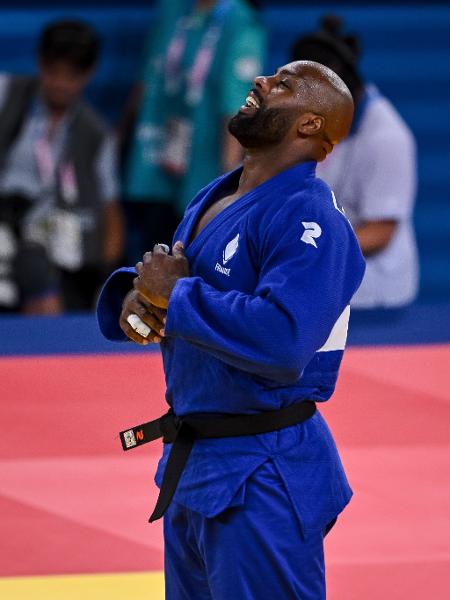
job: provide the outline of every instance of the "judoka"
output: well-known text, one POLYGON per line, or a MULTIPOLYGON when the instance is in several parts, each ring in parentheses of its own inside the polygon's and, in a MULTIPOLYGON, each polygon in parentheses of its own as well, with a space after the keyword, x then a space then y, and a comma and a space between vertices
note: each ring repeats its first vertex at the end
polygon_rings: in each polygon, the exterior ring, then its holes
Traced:
POLYGON ((150 426, 164 434, 164 451, 155 477, 161 492, 151 520, 164 516, 166 600, 320 600, 326 597, 323 538, 352 496, 332 435, 316 407, 332 396, 346 341, 350 301, 363 277, 364 263, 356 238, 331 189, 315 175, 315 168, 349 132, 353 113, 352 96, 341 79, 328 68, 313 62, 301 61, 283 66, 274 75, 257 77, 244 105, 229 123, 229 129, 246 150, 243 166, 213 181, 193 199, 177 231, 171 253, 158 244, 136 267, 116 270, 104 286, 98 304, 98 321, 103 334, 111 340, 132 340, 140 344, 161 343, 170 413, 150 426))

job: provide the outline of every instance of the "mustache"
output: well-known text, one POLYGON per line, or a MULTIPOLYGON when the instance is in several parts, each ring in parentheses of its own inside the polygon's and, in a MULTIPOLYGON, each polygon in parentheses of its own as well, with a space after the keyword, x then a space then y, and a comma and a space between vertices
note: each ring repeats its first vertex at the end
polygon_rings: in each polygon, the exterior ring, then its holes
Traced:
POLYGON ((263 99, 258 89, 256 88, 252 88, 250 91, 257 99, 260 105, 261 107, 263 103, 263 99))

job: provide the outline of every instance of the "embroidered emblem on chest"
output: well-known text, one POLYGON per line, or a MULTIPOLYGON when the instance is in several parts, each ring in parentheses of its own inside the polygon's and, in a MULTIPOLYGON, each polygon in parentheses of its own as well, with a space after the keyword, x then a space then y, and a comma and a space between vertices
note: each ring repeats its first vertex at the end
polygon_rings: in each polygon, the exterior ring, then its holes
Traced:
POLYGON ((222 254, 222 266, 218 261, 215 266, 215 270, 223 274, 224 275, 229 276, 231 271, 230 267, 226 268, 225 266, 233 257, 236 253, 238 249, 239 243, 239 232, 226 246, 222 254))
POLYGON ((234 256, 238 249, 239 241, 239 233, 228 243, 223 252, 223 263, 224 265, 234 256))

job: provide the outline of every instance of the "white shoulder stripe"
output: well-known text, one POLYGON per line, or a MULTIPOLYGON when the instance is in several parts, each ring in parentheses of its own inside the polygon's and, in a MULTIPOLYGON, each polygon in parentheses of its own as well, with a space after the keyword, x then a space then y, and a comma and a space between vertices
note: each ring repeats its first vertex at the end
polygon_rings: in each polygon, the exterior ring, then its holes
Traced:
POLYGON ((336 197, 333 191, 331 191, 333 204, 336 209, 343 215, 347 218, 344 210, 343 207, 340 207, 337 202, 336 197))
POLYGON ((338 350, 344 350, 346 344, 349 320, 350 312, 350 304, 344 310, 336 322, 326 342, 317 352, 324 352, 338 350))

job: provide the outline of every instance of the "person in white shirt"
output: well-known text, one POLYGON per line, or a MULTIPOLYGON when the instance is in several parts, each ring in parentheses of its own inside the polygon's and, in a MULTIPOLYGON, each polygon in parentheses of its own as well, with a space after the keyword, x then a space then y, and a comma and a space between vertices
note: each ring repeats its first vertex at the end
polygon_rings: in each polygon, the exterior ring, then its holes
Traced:
POLYGON ((352 301, 353 308, 395 308, 405 306, 414 300, 418 291, 419 270, 415 237, 412 219, 416 190, 416 145, 412 132, 391 103, 373 86, 364 83, 358 70, 359 45, 356 37, 343 34, 339 17, 327 16, 322 19, 320 29, 316 32, 300 37, 293 46, 291 60, 313 60, 331 68, 344 80, 352 93, 356 109, 351 133, 317 169, 317 174, 330 185, 353 226, 366 260, 366 273, 362 284, 352 301))

